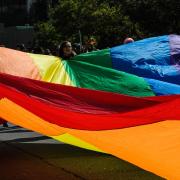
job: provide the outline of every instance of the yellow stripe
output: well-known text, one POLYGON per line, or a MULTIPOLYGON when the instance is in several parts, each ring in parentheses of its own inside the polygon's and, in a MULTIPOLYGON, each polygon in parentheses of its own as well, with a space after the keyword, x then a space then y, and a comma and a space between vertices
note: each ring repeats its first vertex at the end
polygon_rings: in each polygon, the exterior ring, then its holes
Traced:
POLYGON ((98 148, 84 141, 79 139, 74 136, 71 135, 67 133, 59 136, 50 136, 53 138, 59 141, 69 144, 76 146, 81 147, 85 149, 91 150, 99 152, 104 152, 102 151, 98 148))
POLYGON ((48 82, 56 83, 66 85, 74 86, 74 84, 71 80, 70 77, 66 71, 66 65, 67 65, 66 61, 62 61, 60 58, 53 56, 42 55, 34 54, 29 54, 31 53, 27 54, 32 58, 37 67, 39 68, 41 76, 42 76, 42 80, 48 82))

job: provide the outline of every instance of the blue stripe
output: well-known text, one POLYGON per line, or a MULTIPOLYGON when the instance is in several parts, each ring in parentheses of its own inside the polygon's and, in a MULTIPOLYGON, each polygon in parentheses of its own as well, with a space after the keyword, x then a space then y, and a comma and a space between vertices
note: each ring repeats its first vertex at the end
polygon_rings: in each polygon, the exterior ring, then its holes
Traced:
POLYGON ((165 82, 157 80, 152 79, 144 78, 145 80, 150 86, 153 91, 156 95, 167 95, 180 94, 180 86, 178 85, 165 82))
POLYGON ((118 70, 123 71, 143 77, 155 79, 172 83, 179 84, 180 84, 180 71, 179 66, 173 65, 171 65, 170 59, 170 55, 169 36, 165 35, 166 36, 162 36, 150 38, 123 45, 115 47, 110 50, 112 61, 113 68, 118 70))

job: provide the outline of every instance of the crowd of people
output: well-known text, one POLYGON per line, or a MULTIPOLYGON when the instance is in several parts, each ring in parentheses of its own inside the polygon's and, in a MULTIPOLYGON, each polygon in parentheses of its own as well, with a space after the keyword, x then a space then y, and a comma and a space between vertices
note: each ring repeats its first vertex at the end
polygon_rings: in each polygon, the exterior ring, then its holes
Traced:
MULTIPOLYGON (((66 60, 71 58, 76 55, 81 53, 85 53, 93 51, 97 51, 99 49, 95 48, 97 47, 97 42, 95 38, 89 38, 85 45, 81 45, 80 43, 76 43, 72 44, 72 43, 68 41, 64 41, 55 49, 49 49, 47 48, 45 49, 40 46, 36 45, 33 47, 28 47, 28 48, 23 44, 18 44, 16 48, 16 49, 21 51, 28 52, 36 54, 52 55, 61 57, 61 58, 66 60)), ((135 41, 131 38, 129 37, 125 39, 124 38, 123 44, 131 43, 135 41)))
POLYGON ((99 49, 96 48, 97 44, 96 40, 95 38, 91 38, 85 43, 85 45, 80 44, 82 43, 76 43, 72 44, 72 43, 68 41, 63 41, 59 46, 58 44, 57 48, 50 48, 52 49, 46 48, 46 49, 42 47, 37 44, 33 46, 29 45, 27 48, 24 44, 17 44, 16 49, 21 51, 28 52, 32 53, 37 54, 51 55, 58 56, 64 59, 68 59, 78 54, 83 53, 94 51, 99 49))

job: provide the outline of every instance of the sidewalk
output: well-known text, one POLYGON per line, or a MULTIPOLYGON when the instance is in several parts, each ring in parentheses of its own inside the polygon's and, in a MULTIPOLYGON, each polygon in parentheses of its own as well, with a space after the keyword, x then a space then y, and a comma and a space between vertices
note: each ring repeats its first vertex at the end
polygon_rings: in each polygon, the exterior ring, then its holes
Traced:
POLYGON ((49 138, 25 129, 15 126, 11 125, 10 128, 6 128, 0 127, 0 149, 1 159, 0 168, 1 170, 0 179, 5 180, 30 180, 34 179, 53 180, 60 180, 58 179, 67 180, 81 179, 94 180, 98 179, 107 180, 121 180, 158 180, 163 179, 153 174, 143 170, 135 166, 110 155, 98 153, 91 151, 86 150, 58 142, 49 138))

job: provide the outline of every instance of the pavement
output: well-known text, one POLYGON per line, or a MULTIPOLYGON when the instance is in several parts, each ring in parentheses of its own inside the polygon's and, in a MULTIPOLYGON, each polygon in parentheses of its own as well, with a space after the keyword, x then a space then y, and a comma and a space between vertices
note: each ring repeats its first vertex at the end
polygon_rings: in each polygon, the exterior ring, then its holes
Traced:
POLYGON ((89 180, 158 180, 163 179, 153 174, 122 160, 110 155, 90 151, 73 146, 62 143, 59 142, 26 129, 11 124, 9 128, 4 128, 0 125, 0 152, 1 156, 0 171, 0 180, 30 180, 34 179, 43 180, 76 180, 80 179, 89 180))

